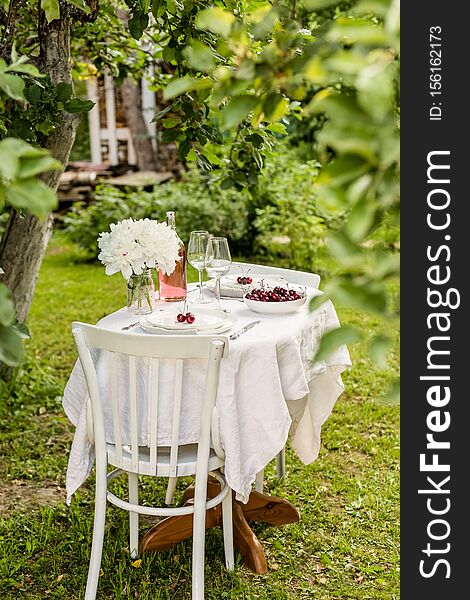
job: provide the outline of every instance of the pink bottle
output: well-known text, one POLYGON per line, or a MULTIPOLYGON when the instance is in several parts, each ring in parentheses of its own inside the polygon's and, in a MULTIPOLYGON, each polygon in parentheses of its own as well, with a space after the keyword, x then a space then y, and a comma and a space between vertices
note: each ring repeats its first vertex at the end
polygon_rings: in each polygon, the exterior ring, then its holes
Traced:
MULTIPOLYGON (((159 294, 160 300, 170 302, 182 301, 186 299, 187 292, 186 281, 186 252, 184 244, 178 235, 179 245, 179 259, 172 274, 168 275, 160 270, 158 271, 159 289, 159 294)), ((169 210, 166 214, 167 223, 176 233, 175 218, 175 213, 169 210)))

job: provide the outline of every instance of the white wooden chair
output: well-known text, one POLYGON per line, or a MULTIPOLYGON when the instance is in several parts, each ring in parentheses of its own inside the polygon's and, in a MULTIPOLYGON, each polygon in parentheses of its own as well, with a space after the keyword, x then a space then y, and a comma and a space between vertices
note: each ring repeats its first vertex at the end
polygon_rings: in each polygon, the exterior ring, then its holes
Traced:
POLYGON ((222 503, 224 544, 226 567, 231 571, 234 567, 232 516, 232 494, 220 469, 224 466, 224 458, 210 447, 211 437, 211 417, 216 397, 221 359, 228 354, 228 340, 222 337, 150 336, 108 331, 91 325, 75 322, 72 329, 81 364, 83 368, 90 398, 87 413, 88 434, 96 452, 96 483, 93 537, 85 600, 95 600, 102 554, 107 500, 130 513, 130 548, 132 557, 136 557, 138 550, 138 524, 139 514, 162 516, 193 514, 192 596, 192 600, 204 600, 204 567, 206 510, 222 503), (202 404, 199 443, 182 446, 178 445, 184 361, 193 359, 207 359, 208 363, 202 404), (178 476, 195 475, 195 493, 193 505, 171 508, 152 507, 139 504, 138 491, 138 474, 171 478, 175 483, 178 476), (172 359, 176 360, 171 447, 160 447, 157 441, 157 420, 159 397, 158 371, 160 359, 172 359), (138 356, 149 361, 149 383, 150 447, 138 446, 138 401, 136 363, 138 356), (98 349, 109 354, 111 408, 114 432, 113 444, 106 440, 103 407, 100 396, 98 376, 90 349, 98 349), (117 388, 117 358, 127 361, 129 385, 130 444, 123 442, 117 388), (128 501, 119 498, 108 490, 108 482, 125 473, 128 477, 128 501), (221 492, 210 501, 206 501, 207 479, 210 472, 221 484, 221 492), (108 464, 116 467, 111 473, 107 473, 108 464))
MULTIPOLYGON (((306 286, 318 289, 322 278, 317 274, 301 271, 243 262, 232 262, 229 275, 247 275, 248 271, 252 274, 263 275, 282 276, 289 283, 306 286)), ((285 462, 285 448, 276 456, 276 468, 278 479, 284 479, 286 471, 285 462)), ((264 470, 258 473, 255 482, 255 489, 259 492, 263 493, 264 470)))
POLYGON ((229 274, 234 275, 241 276, 243 271, 246 277, 248 270, 253 274, 279 276, 283 277, 290 283, 299 285, 303 285, 314 288, 318 288, 320 284, 320 276, 317 274, 301 271, 256 264, 239 262, 232 262, 231 268, 229 274))

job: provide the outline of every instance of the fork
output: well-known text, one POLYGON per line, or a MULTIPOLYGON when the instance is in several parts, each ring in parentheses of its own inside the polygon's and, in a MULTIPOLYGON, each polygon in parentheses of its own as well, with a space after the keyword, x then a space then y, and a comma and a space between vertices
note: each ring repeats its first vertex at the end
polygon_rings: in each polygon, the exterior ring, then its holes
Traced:
POLYGON ((121 330, 122 331, 128 330, 140 324, 140 321, 133 323, 129 325, 122 327, 121 330))

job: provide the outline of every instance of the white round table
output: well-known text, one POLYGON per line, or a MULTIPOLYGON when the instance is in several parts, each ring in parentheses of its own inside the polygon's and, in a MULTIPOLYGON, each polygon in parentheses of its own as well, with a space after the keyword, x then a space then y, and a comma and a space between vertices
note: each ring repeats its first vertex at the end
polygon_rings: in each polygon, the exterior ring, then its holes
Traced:
MULTIPOLYGON (((305 464, 314 461, 319 453, 321 427, 330 414, 337 399, 344 389, 340 373, 351 364, 346 346, 339 347, 326 361, 312 362, 322 334, 340 325, 333 304, 329 300, 311 313, 307 303, 295 313, 284 315, 265 315, 252 312, 239 300, 223 299, 222 303, 237 319, 233 331, 254 320, 260 320, 259 324, 229 343, 229 355, 222 363, 216 404, 220 437, 225 454, 225 475, 238 500, 247 502, 256 475, 282 450, 290 433, 292 447, 305 464)), ((77 361, 64 391, 63 406, 68 417, 76 428, 67 470, 67 502, 88 476, 94 461, 93 448, 88 439, 86 425, 87 390, 82 369, 77 361)), ((204 369, 195 360, 184 372, 180 444, 188 444, 197 441, 199 405, 194 400, 194 390, 201 390, 204 382, 204 369)), ((163 445, 169 442, 171 431, 171 395, 174 361, 164 361, 160 373, 160 385, 167 386, 169 394, 163 394, 159 409, 158 441, 163 445)), ((148 413, 146 404, 148 389, 147 365, 142 363, 138 368, 139 414, 141 421, 141 445, 148 444, 148 413)), ((97 326, 118 331, 139 319, 124 308, 100 320, 97 326)), ((103 373, 101 393, 104 407, 107 401, 106 358, 96 355, 97 370, 103 373)), ((112 421, 104 408, 107 440, 112 441, 112 421)), ((126 390, 126 372, 123 367, 118 384, 119 389, 126 390)), ((319 294, 318 290, 306 288, 310 297, 319 294)), ((129 331, 148 335, 139 326, 129 331)), ((124 393, 120 404, 125 408, 126 400, 124 393)), ((157 303, 157 310, 170 304, 157 303)), ((220 335, 229 337, 231 330, 220 335)))

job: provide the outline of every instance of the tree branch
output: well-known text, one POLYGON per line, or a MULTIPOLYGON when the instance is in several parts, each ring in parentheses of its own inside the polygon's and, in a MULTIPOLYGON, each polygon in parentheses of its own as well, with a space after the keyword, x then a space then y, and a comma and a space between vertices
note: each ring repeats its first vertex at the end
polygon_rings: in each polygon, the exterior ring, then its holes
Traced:
POLYGON ((291 19, 295 19, 296 15, 296 0, 292 0, 292 3, 290 17, 291 19))
POLYGON ((24 1, 25 0, 10 0, 8 10, 7 17, 3 34, 1 46, 2 48, 0 53, 2 56, 9 57, 13 43, 14 39, 15 28, 18 11, 19 8, 24 1))
POLYGON ((90 13, 86 13, 82 10, 77 7, 73 6, 69 6, 69 13, 71 17, 74 22, 87 23, 91 23, 95 21, 98 15, 99 11, 99 0, 85 0, 85 2, 90 9, 90 13))

